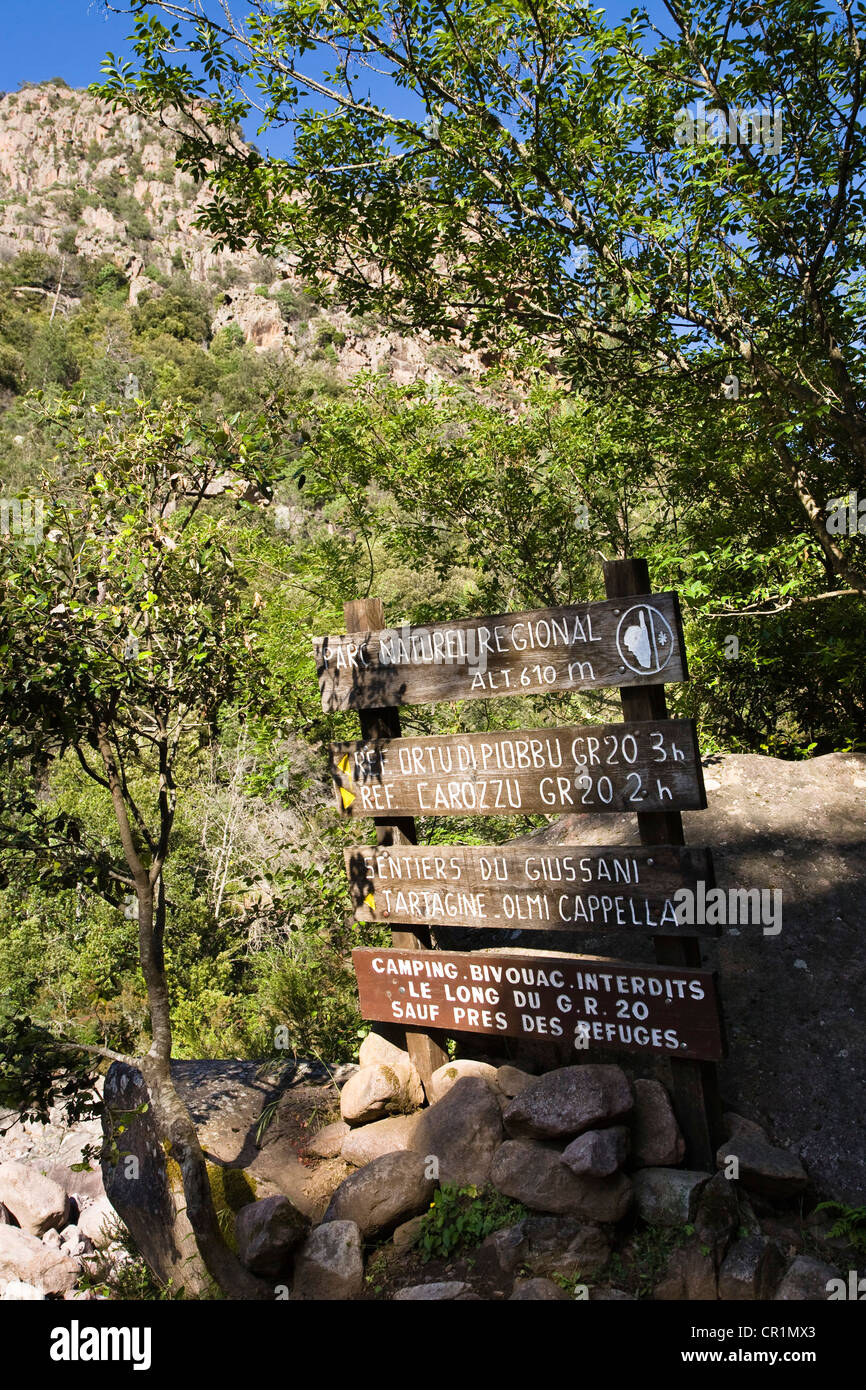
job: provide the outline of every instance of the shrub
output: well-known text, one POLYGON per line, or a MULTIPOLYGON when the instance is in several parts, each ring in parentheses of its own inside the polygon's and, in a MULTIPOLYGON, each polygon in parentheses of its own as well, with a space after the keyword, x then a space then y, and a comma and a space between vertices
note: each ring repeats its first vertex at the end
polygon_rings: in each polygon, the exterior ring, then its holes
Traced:
POLYGON ((165 334, 177 339, 198 342, 207 341, 210 337, 210 318, 200 299, 191 293, 180 291, 170 291, 160 297, 140 304, 133 314, 133 321, 136 332, 147 338, 165 334))
POLYGON ((266 949, 256 957, 255 968, 259 984, 259 997, 268 1022, 273 1026, 287 1029, 289 1050, 301 1055, 322 1057, 329 1062, 349 1061, 356 1055, 362 1020, 357 999, 356 981, 349 961, 319 938, 313 936, 305 942, 302 950, 292 954, 291 947, 266 949))
POLYGON ((318 344, 323 347, 330 346, 337 348, 342 347, 347 340, 347 332, 337 329, 334 325, 323 321, 318 328, 316 338, 318 344))
POLYGON ((24 360, 20 353, 4 344, 0 344, 0 386, 17 393, 21 391, 23 385, 24 369, 24 360))
POLYGON ((281 315, 286 322, 294 323, 305 322, 310 318, 315 309, 313 301, 302 291, 297 291, 288 286, 284 286, 276 291, 274 298, 279 307, 281 315))
POLYGON ((58 243, 60 251, 65 254, 72 255, 76 253, 76 228, 73 226, 67 226, 60 235, 58 243))
POLYGON ((460 1250, 477 1246, 492 1233, 523 1218, 527 1213, 523 1206, 493 1189, 443 1184, 436 1193, 428 1211, 423 1215, 416 1246, 425 1261, 438 1257, 446 1258, 460 1250))

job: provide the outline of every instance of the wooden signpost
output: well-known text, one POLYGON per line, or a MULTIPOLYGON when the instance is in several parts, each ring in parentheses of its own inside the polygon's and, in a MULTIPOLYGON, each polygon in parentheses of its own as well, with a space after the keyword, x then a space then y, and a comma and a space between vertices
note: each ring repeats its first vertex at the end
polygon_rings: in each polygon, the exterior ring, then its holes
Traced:
POLYGON ((513 952, 412 952, 358 948, 353 953, 362 1011, 367 1018, 395 1022, 430 1023, 449 1032, 469 1032, 533 1038, 574 1036, 577 1047, 593 1047, 716 1061, 723 1055, 714 980, 710 971, 634 965, 604 958, 543 953, 529 955, 513 952))
POLYGON ((509 695, 685 680, 686 668, 678 601, 675 593, 638 596, 627 603, 614 600, 453 622, 314 638, 314 650, 324 711, 509 695))
POLYGON ((685 847, 680 812, 707 805, 694 721, 668 718, 662 683, 688 678, 677 595, 651 593, 645 561, 618 561, 605 565, 606 602, 389 630, 379 600, 345 604, 346 635, 313 639, 324 710, 358 709, 362 740, 331 745, 330 765, 338 807, 347 819, 373 819, 378 843, 345 852, 356 919, 390 923, 393 948, 353 952, 363 1013, 381 1025, 406 1027, 407 1044, 425 1083, 446 1058, 445 1039, 452 1032, 573 1039, 576 1046, 669 1057, 674 1103, 693 1166, 713 1167, 721 1120, 714 1065, 725 1049, 714 976, 702 969, 696 927, 681 925, 676 912, 676 892, 713 886, 710 852, 685 847), (625 723, 402 739, 396 705, 599 687, 620 686, 625 723), (417 846, 414 815, 623 812, 637 811, 639 847, 417 846), (565 931, 599 934, 628 931, 653 938, 656 966, 561 953, 430 951, 430 926, 565 931))
POLYGON ((694 720, 662 720, 639 723, 560 727, 519 732, 473 734, 332 744, 331 769, 340 812, 349 817, 374 817, 385 813, 435 815, 581 812, 704 808, 706 801, 694 720))
MULTIPOLYGON (((695 927, 679 923, 675 895, 682 887, 697 892, 700 882, 708 889, 714 883, 711 857, 708 850, 680 847, 606 849, 597 847, 450 846, 377 849, 362 846, 344 851, 356 921, 383 922, 394 920, 423 924, 483 928, 598 932, 630 930, 646 935, 658 933, 695 935, 695 927)), ((703 928, 708 935, 717 935, 717 926, 703 928)))

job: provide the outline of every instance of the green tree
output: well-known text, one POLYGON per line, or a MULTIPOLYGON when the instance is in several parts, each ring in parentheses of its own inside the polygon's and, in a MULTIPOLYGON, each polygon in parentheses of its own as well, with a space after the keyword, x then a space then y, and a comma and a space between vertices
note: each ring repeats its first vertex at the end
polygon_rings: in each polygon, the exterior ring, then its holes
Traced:
POLYGON ((198 342, 208 341, 210 337, 210 317, 200 297, 190 293, 170 291, 154 299, 149 299, 134 310, 133 321, 137 332, 149 337, 165 334, 181 340, 188 339, 198 342))
POLYGON ((221 536, 218 519, 205 514, 208 494, 246 490, 252 478, 263 487, 274 441, 266 424, 207 426, 166 401, 158 412, 137 403, 130 414, 61 401, 44 409, 43 427, 56 437, 63 466, 43 479, 41 535, 11 533, 1 541, 3 567, 0 594, 0 682, 4 691, 0 728, 6 766, 0 794, 0 844, 37 865, 43 881, 94 886, 107 896, 125 891, 136 899, 140 964, 146 986, 152 1039, 147 1054, 136 1060, 101 1046, 94 1053, 138 1065, 146 1079, 159 1132, 180 1166, 187 1209, 205 1268, 229 1296, 257 1297, 261 1286, 241 1266, 221 1235, 195 1125, 170 1081, 172 1034, 166 953, 172 941, 164 885, 180 789, 177 772, 189 763, 190 751, 215 734, 222 707, 241 693, 252 701, 264 681, 256 654, 252 608, 221 536), (112 807, 121 854, 95 832, 85 808, 59 815, 40 792, 43 776, 68 751, 112 807))
POLYGON ((330 5, 253 0, 233 17, 223 3, 134 3, 138 67, 109 55, 102 94, 135 110, 176 112, 182 166, 211 183, 213 194, 201 221, 222 245, 295 250, 304 280, 355 308, 508 352, 530 339, 585 391, 675 402, 697 388, 718 398, 726 378, 773 456, 775 492, 792 497, 823 556, 826 593, 866 591, 864 537, 834 535, 826 525, 833 498, 853 487, 866 493, 866 417, 863 388, 864 240, 864 5, 791 0, 732 11, 726 0, 667 0, 664 31, 642 9, 613 24, 602 11, 552 0, 453 4, 342 0, 330 5), (239 139, 239 122, 251 114, 254 90, 264 129, 291 127, 292 157, 266 159, 239 139), (696 102, 717 113, 707 128, 696 102))

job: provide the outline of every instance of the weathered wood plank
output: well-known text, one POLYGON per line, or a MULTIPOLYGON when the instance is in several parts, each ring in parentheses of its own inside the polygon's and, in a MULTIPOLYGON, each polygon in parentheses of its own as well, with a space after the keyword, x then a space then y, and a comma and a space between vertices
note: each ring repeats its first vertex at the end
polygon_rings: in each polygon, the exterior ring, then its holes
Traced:
POLYGON ((575 813, 704 808, 706 802, 694 720, 662 720, 636 724, 604 724, 489 733, 346 742, 331 745, 331 767, 338 807, 348 817, 381 817, 385 815, 502 815, 516 812, 575 813))
POLYGON ((324 710, 374 708, 506 695, 682 681, 688 678, 677 594, 663 593, 633 597, 627 602, 614 600, 409 627, 360 631, 312 639, 324 710))
MULTIPOLYGON (((379 848, 360 846, 344 851, 356 921, 398 921, 431 925, 497 929, 586 931, 632 931, 646 935, 661 931, 694 935, 695 927, 678 923, 674 895, 681 887, 697 892, 699 883, 714 886, 711 856, 707 849, 676 847, 535 847, 527 845, 477 846, 440 845, 379 848)), ((718 935, 718 926, 701 928, 706 935, 718 935)))
POLYGON ((707 971, 628 963, 600 958, 552 954, 526 955, 510 952, 419 952, 358 948, 352 952, 364 1018, 414 1023, 455 1033, 467 1032, 501 1036, 575 1038, 576 1057, 589 1047, 714 1061, 723 1055, 714 977, 707 971))

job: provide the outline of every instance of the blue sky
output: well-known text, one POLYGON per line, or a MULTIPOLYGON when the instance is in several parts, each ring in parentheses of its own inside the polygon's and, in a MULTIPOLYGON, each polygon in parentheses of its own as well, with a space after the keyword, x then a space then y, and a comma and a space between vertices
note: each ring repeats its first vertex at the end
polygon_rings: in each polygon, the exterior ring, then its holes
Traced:
MULTIPOLYGON (((129 53, 127 39, 134 27, 131 16, 107 14, 101 0, 0 0, 0 91, 16 91, 21 81, 38 82, 61 76, 71 87, 82 87, 100 79, 102 62, 108 49, 119 55, 129 53)), ((256 120, 245 123, 247 137, 255 141, 259 147, 277 155, 288 153, 289 134, 275 131, 261 137, 256 134, 256 120)), ((392 93, 387 104, 399 114, 417 114, 411 96, 392 93)), ((640 0, 613 0, 607 7, 608 16, 625 16, 640 0)), ((650 0, 649 10, 664 25, 662 0, 650 0)), ((243 0, 237 0, 236 11, 243 9, 243 0)), ((119 7, 126 0, 112 0, 119 7)))
MULTIPOLYGON (((21 81, 43 81, 55 76, 63 77, 71 86, 81 87, 99 78, 102 59, 108 48, 121 53, 125 48, 125 38, 132 30, 132 20, 127 16, 106 15, 101 0, 0 0, 0 91, 15 91, 21 81)), ((609 14, 626 14, 637 0, 613 4, 608 5, 609 14)), ((650 4, 650 11, 661 12, 661 4, 656 0, 650 4)))
POLYGON ((101 61, 109 48, 124 49, 124 37, 132 31, 129 17, 106 16, 99 0, 0 0, 0 91, 15 91, 21 81, 41 81, 56 76, 63 77, 71 86, 80 87, 99 78, 101 61))

